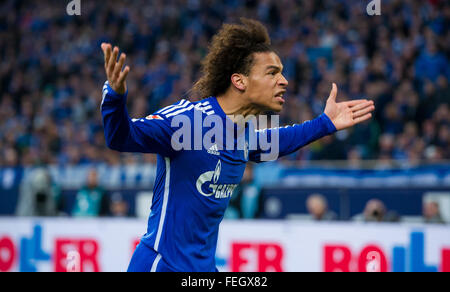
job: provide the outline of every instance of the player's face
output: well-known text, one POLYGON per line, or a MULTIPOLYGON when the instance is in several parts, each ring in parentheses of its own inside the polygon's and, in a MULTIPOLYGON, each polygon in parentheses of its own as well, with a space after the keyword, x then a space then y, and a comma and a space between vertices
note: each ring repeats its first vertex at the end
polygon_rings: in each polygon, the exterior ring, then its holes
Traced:
POLYGON ((272 52, 266 52, 264 53, 254 53, 254 59, 253 66, 247 79, 246 94, 250 102, 263 110, 269 110, 277 112, 282 110, 285 100, 282 98, 288 85, 288 82, 282 74, 283 66, 278 55, 272 52))

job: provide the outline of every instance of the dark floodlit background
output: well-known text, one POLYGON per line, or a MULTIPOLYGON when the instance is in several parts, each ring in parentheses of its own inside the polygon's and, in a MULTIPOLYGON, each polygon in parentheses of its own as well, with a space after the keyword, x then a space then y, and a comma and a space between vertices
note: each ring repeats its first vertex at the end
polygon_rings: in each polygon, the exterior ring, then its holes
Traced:
MULTIPOLYGON (((0 3, 0 216, 0 237, 24 218, 127 217, 139 221, 140 235, 145 231, 145 219, 148 215, 156 169, 156 155, 122 154, 106 148, 100 111, 101 91, 105 78, 101 42, 111 42, 127 54, 127 64, 132 68, 128 80, 128 110, 132 118, 141 118, 184 97, 199 76, 200 62, 207 52, 208 42, 224 22, 237 22, 240 16, 258 19, 267 26, 274 45, 282 59, 289 84, 286 107, 280 114, 280 124, 300 123, 321 115, 333 81, 339 86, 338 101, 367 98, 375 101, 376 109, 373 120, 321 139, 278 161, 249 166, 225 216, 227 224, 237 219, 271 219, 289 222, 333 221, 343 225, 358 222, 388 222, 397 226, 419 224, 425 229, 450 223, 450 34, 450 4, 443 0, 378 0, 381 15, 368 15, 366 10, 369 0, 324 0, 316 1, 271 0, 225 1, 201 0, 127 1, 96 1, 80 0, 81 16, 66 14, 67 1, 22 1, 5 0, 0 3)), ((11 269, 24 270, 16 258, 11 269)), ((229 266, 226 259, 217 262, 229 266)))

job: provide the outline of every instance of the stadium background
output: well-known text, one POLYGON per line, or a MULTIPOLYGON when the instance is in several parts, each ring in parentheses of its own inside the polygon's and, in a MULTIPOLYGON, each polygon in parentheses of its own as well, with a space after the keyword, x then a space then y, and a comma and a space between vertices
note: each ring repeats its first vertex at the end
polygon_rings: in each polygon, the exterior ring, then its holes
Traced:
POLYGON ((209 40, 223 22, 235 22, 242 16, 258 19, 267 25, 274 44, 282 59, 289 84, 286 108, 280 113, 280 124, 291 124, 310 120, 321 113, 333 81, 339 86, 338 100, 369 98, 375 101, 376 111, 371 121, 322 139, 283 159, 249 167, 227 213, 220 235, 217 258, 219 270, 329 270, 450 271, 450 199, 450 65, 450 6, 446 0, 412 1, 380 0, 381 15, 367 15, 368 0, 277 1, 273 0, 253 1, 172 0, 160 1, 81 1, 81 16, 69 16, 66 12, 67 1, 7 1, 0 3, 0 223, 0 271, 63 270, 67 268, 66 257, 71 249, 79 251, 80 270, 125 270, 135 242, 145 231, 155 173, 155 155, 122 154, 106 149, 99 107, 102 85, 105 79, 100 42, 110 42, 125 51, 130 68, 128 109, 131 117, 143 117, 187 95, 191 85, 199 76, 199 63, 206 53, 209 40), (329 206, 324 220, 313 220, 306 203, 311 194, 329 206), (86 188, 88 174, 99 185, 95 188, 86 188))

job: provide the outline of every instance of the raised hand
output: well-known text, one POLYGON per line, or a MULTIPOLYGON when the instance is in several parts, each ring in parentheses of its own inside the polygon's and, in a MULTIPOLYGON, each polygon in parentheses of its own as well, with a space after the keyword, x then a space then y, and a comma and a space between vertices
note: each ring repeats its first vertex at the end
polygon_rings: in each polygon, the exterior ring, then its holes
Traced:
POLYGON ((105 65, 105 69, 110 87, 118 94, 124 94, 127 88, 126 85, 126 79, 130 69, 127 65, 122 72, 122 70, 126 57, 124 53, 121 54, 119 59, 117 62, 117 58, 119 53, 119 49, 116 45, 112 51, 112 46, 108 43, 102 43, 101 46, 104 56, 105 65))
POLYGON ((371 113, 375 108, 373 101, 367 100, 355 100, 344 102, 336 102, 337 91, 337 87, 335 83, 333 83, 332 90, 328 99, 326 105, 324 112, 332 121, 337 130, 341 130, 350 127, 367 120, 373 117, 371 113))

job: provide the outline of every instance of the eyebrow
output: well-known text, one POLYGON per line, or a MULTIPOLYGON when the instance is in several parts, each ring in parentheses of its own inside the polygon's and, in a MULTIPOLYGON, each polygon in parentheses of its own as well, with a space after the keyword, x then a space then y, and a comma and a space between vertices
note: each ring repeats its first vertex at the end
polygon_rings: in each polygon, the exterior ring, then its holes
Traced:
POLYGON ((270 65, 266 67, 266 70, 273 69, 274 69, 281 72, 282 70, 283 69, 279 67, 274 65, 270 65))

